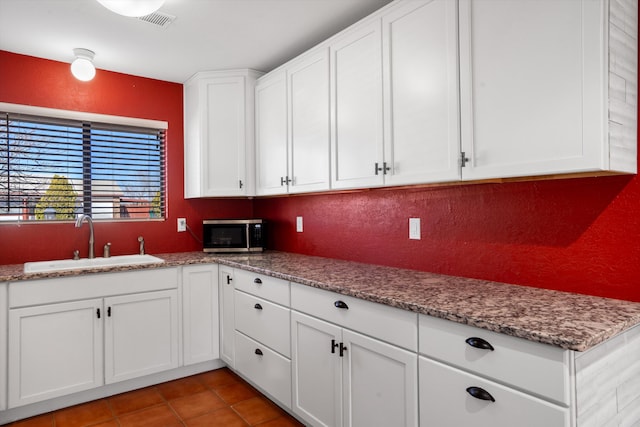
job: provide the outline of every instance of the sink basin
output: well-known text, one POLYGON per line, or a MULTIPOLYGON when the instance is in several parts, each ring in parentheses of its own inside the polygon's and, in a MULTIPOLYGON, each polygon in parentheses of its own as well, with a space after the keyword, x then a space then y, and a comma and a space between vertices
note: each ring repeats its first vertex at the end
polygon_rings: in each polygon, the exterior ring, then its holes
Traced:
POLYGON ((77 260, 70 259, 62 260, 57 260, 34 262, 28 262, 24 264, 24 273, 38 273, 60 271, 86 269, 103 268, 123 266, 142 265, 149 264, 164 263, 164 260, 150 255, 124 255, 120 256, 115 256, 108 258, 95 258, 91 259, 85 258, 77 260))

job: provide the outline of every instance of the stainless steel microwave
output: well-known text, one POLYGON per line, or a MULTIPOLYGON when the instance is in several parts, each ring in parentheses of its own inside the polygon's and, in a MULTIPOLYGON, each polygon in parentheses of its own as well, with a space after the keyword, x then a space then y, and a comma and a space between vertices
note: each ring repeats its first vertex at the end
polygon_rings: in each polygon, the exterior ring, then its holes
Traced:
POLYGON ((261 219, 209 219, 203 221, 203 248, 204 252, 210 252, 221 253, 262 252, 265 248, 266 241, 265 228, 265 221, 261 219))

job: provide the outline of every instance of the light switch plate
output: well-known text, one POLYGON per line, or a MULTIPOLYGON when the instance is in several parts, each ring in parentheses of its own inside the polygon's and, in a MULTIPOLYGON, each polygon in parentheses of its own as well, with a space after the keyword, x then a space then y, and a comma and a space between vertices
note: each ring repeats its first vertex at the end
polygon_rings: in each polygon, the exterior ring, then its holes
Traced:
POLYGON ((297 218, 296 216, 296 231, 301 233, 302 231, 303 233, 303 218, 302 216, 298 216, 297 218))
POLYGON ((421 231, 420 218, 409 218, 409 239, 416 240, 420 240, 421 238, 421 231))

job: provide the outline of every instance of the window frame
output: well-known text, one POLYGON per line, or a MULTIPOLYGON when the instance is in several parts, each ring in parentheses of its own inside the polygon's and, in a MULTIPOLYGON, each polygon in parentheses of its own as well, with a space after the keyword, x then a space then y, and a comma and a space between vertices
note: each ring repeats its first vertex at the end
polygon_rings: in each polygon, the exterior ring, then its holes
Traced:
MULTIPOLYGON (((56 119, 95 123, 99 128, 100 125, 129 127, 133 128, 154 129, 165 133, 162 149, 160 164, 162 176, 161 191, 164 197, 164 209, 163 216, 159 218, 94 218, 95 221, 106 222, 126 222, 133 221, 137 222, 164 221, 168 216, 167 195, 167 159, 166 132, 168 128, 168 122, 164 121, 93 113, 58 109, 0 102, 0 111, 12 114, 22 114, 30 116, 37 116, 55 121, 56 119)), ((61 219, 49 220, 18 219, 0 220, 0 225, 20 223, 27 224, 47 224, 73 222, 72 218, 68 220, 61 219)))

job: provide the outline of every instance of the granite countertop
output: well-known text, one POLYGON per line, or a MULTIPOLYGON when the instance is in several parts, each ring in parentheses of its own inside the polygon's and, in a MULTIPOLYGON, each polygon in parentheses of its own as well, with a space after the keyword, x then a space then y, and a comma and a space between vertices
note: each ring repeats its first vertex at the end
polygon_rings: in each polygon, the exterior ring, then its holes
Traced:
POLYGON ((206 254, 202 252, 171 253, 154 255, 165 260, 165 264, 112 268, 32 274, 25 275, 22 271, 23 265, 0 265, 0 282, 16 281, 39 278, 71 276, 81 274, 209 263, 219 263, 399 308, 433 316, 571 350, 584 351, 627 329, 640 323, 640 303, 542 289, 382 266, 274 251, 268 251, 261 254, 206 254))

